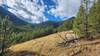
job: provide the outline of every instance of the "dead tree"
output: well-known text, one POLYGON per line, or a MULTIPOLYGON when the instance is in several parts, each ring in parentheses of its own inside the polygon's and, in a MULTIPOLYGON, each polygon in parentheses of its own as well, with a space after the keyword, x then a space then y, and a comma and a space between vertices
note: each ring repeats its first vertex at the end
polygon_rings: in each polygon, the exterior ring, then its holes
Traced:
POLYGON ((58 44, 58 46, 70 47, 74 45, 74 44, 78 42, 79 39, 80 41, 80 39, 75 33, 71 33, 67 32, 66 31, 65 36, 61 36, 59 33, 57 34, 62 40, 56 44, 58 44))

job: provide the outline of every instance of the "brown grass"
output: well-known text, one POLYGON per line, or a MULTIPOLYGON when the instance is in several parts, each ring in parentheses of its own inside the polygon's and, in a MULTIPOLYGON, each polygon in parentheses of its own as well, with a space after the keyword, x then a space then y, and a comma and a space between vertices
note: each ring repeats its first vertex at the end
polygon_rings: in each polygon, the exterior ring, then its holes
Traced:
MULTIPOLYGON (((31 40, 20 44, 15 45, 10 47, 9 50, 10 50, 15 53, 27 51, 27 52, 31 52, 35 53, 40 54, 41 51, 41 55, 48 56, 99 56, 100 54, 100 39, 92 41, 81 41, 75 44, 75 46, 69 47, 63 47, 57 46, 57 42, 61 41, 62 39, 57 35, 58 33, 50 35, 43 37, 42 37, 38 39, 31 40)), ((67 32, 60 32, 59 34, 64 37, 66 33, 67 32)), ((71 33, 68 35, 72 34, 74 33, 71 33)))

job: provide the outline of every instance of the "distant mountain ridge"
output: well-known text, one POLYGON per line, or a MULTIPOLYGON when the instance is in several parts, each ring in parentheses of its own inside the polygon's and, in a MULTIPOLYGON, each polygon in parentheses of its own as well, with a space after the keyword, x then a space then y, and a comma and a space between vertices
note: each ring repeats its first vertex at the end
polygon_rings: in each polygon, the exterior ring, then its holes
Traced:
MULTIPOLYGON (((46 21, 46 22, 43 22, 39 24, 31 24, 23 20, 22 20, 19 18, 17 16, 0 6, 0 14, 1 16, 9 16, 10 20, 13 24, 14 25, 14 28, 15 30, 14 30, 15 32, 30 31, 30 30, 33 30, 34 31, 34 30, 38 30, 39 31, 40 29, 47 29, 47 30, 49 32, 49 31, 54 31, 52 33, 55 32, 57 30, 63 31, 63 30, 69 30, 67 28, 71 26, 70 24, 72 24, 72 23, 70 23, 74 19, 74 17, 71 18, 67 20, 64 21, 55 22, 55 21, 46 21), (69 23, 68 22, 69 22, 69 23), (67 23, 68 23, 68 24, 67 23), (69 25, 68 25, 69 24, 69 25), (65 26, 66 26, 66 27, 65 26)), ((46 31, 45 32, 46 32, 46 31)), ((51 34, 51 33, 50 34, 51 34)))
POLYGON ((0 15, 5 16, 9 16, 11 21, 16 25, 21 25, 26 24, 28 23, 20 19, 15 15, 4 8, 0 6, 0 15))

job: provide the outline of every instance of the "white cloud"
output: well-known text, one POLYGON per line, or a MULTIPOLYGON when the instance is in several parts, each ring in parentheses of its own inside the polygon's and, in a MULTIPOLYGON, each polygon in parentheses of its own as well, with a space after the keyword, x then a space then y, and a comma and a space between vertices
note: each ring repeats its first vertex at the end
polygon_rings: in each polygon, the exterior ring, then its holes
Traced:
POLYGON ((4 1, 0 0, 0 5, 4 4, 3 3, 3 2, 4 1))
POLYGON ((5 4, 9 6, 10 7, 12 8, 8 8, 9 11, 13 13, 19 17, 25 17, 23 19, 21 18, 23 20, 27 21, 31 23, 39 23, 43 21, 47 21, 48 19, 44 16, 45 6, 43 2, 43 0, 40 1, 42 5, 39 5, 38 2, 40 0, 32 0, 34 1, 30 0, 7 0, 3 2, 5 4), (14 9, 15 9, 15 10, 14 11, 14 9))
MULTIPOLYGON (((46 7, 47 9, 47 5, 44 4, 43 0, 41 0, 40 1, 42 5, 39 5, 38 2, 39 0, 5 0, 7 1, 3 0, 0 0, 0 5, 3 4, 5 4, 9 6, 10 7, 12 8, 8 8, 9 11, 13 13, 19 17, 23 20, 27 21, 31 23, 39 23, 45 21, 49 20, 47 19, 49 18, 46 18, 44 14, 45 10, 46 7)), ((61 20, 64 20, 68 18, 66 17, 76 16, 77 13, 81 3, 81 0, 51 0, 55 2, 56 6, 51 6, 51 9, 47 12, 50 14, 55 15, 53 16, 58 17, 59 15, 60 18, 64 18, 61 20)), ((90 6, 92 6, 91 3, 90 6)))
MULTIPOLYGON (((83 0, 53 0, 56 4, 56 8, 53 8, 49 11, 47 12, 56 16, 61 16, 59 17, 66 19, 63 17, 67 17, 76 16, 77 13, 81 4, 81 1, 83 0)), ((88 5, 89 8, 91 8, 93 4, 94 0, 88 0, 90 1, 88 5)))
POLYGON ((56 16, 65 17, 75 16, 77 12, 81 2, 80 0, 75 1, 77 0, 53 0, 56 4, 56 8, 52 8, 49 12, 54 15, 56 16))

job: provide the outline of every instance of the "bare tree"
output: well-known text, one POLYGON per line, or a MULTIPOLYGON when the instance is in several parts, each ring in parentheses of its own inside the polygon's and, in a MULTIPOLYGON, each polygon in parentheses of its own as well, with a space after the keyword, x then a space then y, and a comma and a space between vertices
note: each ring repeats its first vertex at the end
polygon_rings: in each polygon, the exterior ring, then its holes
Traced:
POLYGON ((57 34, 62 40, 56 44, 58 44, 58 46, 69 47, 74 46, 75 42, 76 44, 80 38, 73 32, 66 32, 64 36, 61 36, 59 33, 57 34))

